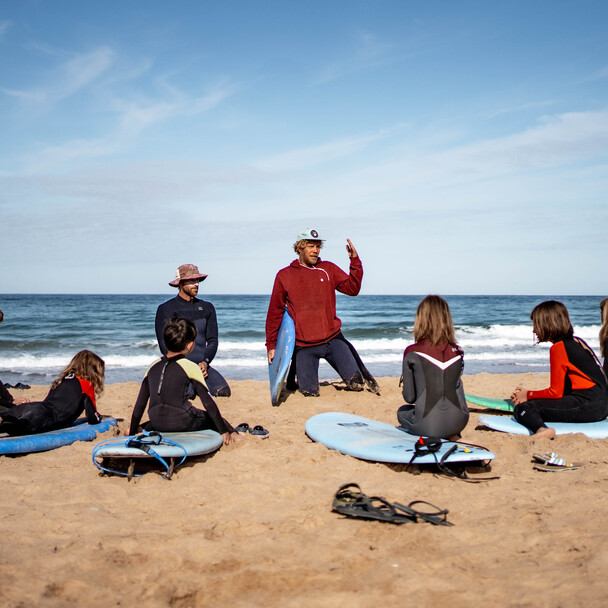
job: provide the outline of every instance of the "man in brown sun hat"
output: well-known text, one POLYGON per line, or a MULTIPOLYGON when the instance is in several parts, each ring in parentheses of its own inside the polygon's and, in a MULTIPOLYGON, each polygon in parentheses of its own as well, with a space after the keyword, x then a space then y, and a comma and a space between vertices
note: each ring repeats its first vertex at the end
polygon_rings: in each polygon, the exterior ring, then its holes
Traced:
POLYGON ((165 326, 168 320, 174 318, 183 318, 191 320, 198 330, 194 350, 186 357, 201 367, 211 396, 230 396, 231 392, 226 380, 216 369, 211 367, 211 363, 216 354, 218 346, 218 330, 216 312, 214 306, 209 302, 197 298, 199 283, 206 279, 207 275, 200 273, 198 267, 192 264, 184 264, 177 269, 175 278, 168 284, 179 289, 177 296, 160 305, 157 310, 155 325, 156 335, 161 352, 166 355, 167 349, 164 342, 163 334, 165 326))

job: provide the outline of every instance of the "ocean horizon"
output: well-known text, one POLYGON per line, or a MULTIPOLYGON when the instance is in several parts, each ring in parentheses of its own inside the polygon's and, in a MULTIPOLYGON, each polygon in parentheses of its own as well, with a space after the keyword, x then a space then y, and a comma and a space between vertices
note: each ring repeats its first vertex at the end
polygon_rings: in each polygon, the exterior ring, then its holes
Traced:
MULTIPOLYGON (((157 306, 172 297, 174 293, 160 294, 0 294, 0 308, 4 313, 4 321, 0 326, 0 380, 10 383, 48 384, 77 351, 86 348, 94 351, 106 361, 106 382, 140 382, 148 366, 160 355, 154 331, 154 320, 157 306)), ((456 339, 465 351, 465 374, 549 372, 549 344, 535 344, 529 315, 533 307, 545 299, 561 300, 568 308, 576 335, 586 340, 599 356, 600 302, 604 296, 533 295, 444 295, 450 306, 456 330, 456 339)), ((337 294, 337 310, 343 324, 343 333, 356 347, 366 365, 375 376, 400 376, 403 350, 413 341, 412 332, 416 309, 423 295, 362 295, 352 298, 337 294)), ((268 380, 264 327, 269 294, 200 294, 201 298, 213 303, 217 311, 219 330, 219 349, 213 364, 229 380, 268 380)), ((338 375, 323 361, 319 370, 321 379, 335 379, 338 375)))

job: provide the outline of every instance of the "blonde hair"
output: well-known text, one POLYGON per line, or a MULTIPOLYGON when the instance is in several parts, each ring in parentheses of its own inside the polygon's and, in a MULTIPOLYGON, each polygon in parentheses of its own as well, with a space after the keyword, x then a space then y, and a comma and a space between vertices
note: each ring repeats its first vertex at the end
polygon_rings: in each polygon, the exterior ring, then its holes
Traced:
POLYGON ((573 336, 573 329, 566 306, 562 302, 551 300, 538 304, 532 311, 530 317, 533 324, 534 333, 537 335, 539 342, 555 342, 565 338, 573 336))
POLYGON ((319 243, 319 249, 322 249, 323 245, 323 241, 317 240, 306 239, 302 239, 295 242, 293 246, 295 252, 299 255, 300 253, 305 247, 309 243, 319 243))
POLYGON ((600 346, 600 350, 602 357, 608 356, 608 354, 605 350, 605 344, 608 337, 608 298, 605 298, 600 304, 602 326, 599 333, 600 346))
POLYGON ((88 350, 82 350, 75 355, 70 362, 60 373, 51 385, 51 389, 57 388, 62 381, 69 375, 75 375, 89 381, 93 384, 95 394, 99 397, 103 391, 104 384, 105 362, 93 352, 88 350))
POLYGON ((446 300, 437 295, 427 295, 420 303, 417 309, 413 332, 415 341, 419 342, 426 339, 434 346, 448 343, 454 346, 456 345, 454 328, 451 314, 446 300))

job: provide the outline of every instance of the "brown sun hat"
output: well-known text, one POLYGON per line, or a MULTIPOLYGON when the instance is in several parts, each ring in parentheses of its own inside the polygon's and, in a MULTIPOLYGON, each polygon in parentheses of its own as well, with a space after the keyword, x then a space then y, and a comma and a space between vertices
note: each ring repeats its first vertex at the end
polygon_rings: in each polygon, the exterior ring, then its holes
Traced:
POLYGON ((174 287, 179 287, 179 284, 181 281, 198 279, 200 282, 207 278, 208 275, 202 274, 200 273, 198 268, 196 265, 188 264, 184 264, 179 267, 176 271, 175 279, 168 284, 174 287))

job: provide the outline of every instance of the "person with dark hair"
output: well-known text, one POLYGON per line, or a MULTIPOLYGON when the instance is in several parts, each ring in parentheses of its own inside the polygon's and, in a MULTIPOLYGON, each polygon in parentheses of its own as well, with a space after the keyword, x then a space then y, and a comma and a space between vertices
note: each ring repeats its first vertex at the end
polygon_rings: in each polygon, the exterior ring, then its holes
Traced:
POLYGON ((139 424, 148 405, 149 421, 143 425, 145 429, 163 432, 178 432, 211 429, 221 434, 226 445, 238 440, 238 434, 230 424, 222 417, 216 404, 210 395, 202 371, 199 366, 187 358, 194 348, 198 330, 191 320, 182 318, 168 320, 163 333, 163 342, 166 346, 167 353, 149 368, 144 378, 132 413, 129 434, 134 435, 138 432, 139 424), (204 410, 194 407, 189 400, 189 387, 194 386, 195 392, 204 405, 204 410))
POLYGON ((546 301, 539 304, 532 310, 531 317, 534 332, 539 342, 551 342, 550 357, 550 367, 551 385, 546 390, 532 391, 518 386, 510 397, 515 405, 513 414, 517 421, 532 431, 536 437, 554 439, 556 430, 546 427, 545 422, 595 422, 608 417, 608 389, 606 377, 594 352, 583 340, 573 335, 573 330, 567 310, 563 303, 556 301, 546 301))
POLYGON ((604 360, 603 367, 605 373, 608 377, 608 298, 605 298, 600 304, 602 326, 599 333, 600 349, 600 353, 604 360))
POLYGON ((163 336, 165 325, 169 319, 184 318, 191 320, 197 328, 197 335, 194 347, 186 357, 199 366, 205 378, 209 393, 216 397, 229 397, 231 393, 230 388, 225 378, 211 364, 218 350, 218 328, 216 312, 214 306, 209 302, 197 298, 199 283, 206 279, 208 275, 201 274, 197 266, 190 264, 184 264, 177 269, 175 279, 168 284, 179 289, 177 296, 160 305, 157 310, 155 322, 155 329, 158 343, 162 354, 167 355, 167 349, 163 336))
POLYGON ((456 344, 453 322, 447 301, 436 295, 429 295, 422 300, 418 307, 414 324, 414 343, 405 349, 403 360, 403 397, 408 404, 400 407, 397 414, 400 425, 412 434, 456 440, 468 422, 469 414, 461 378, 464 366, 462 349, 456 344))
POLYGON ((88 424, 97 424, 103 420, 96 407, 96 398, 103 392, 105 364, 103 360, 90 350, 79 351, 52 383, 48 394, 42 402, 31 402, 20 405, 15 405, 0 415, 0 431, 13 435, 28 435, 65 428, 72 425, 84 410, 88 424))
POLYGON ((324 359, 337 371, 349 390, 363 390, 365 382, 374 392, 378 392, 378 384, 365 367, 354 347, 341 334, 341 322, 336 313, 336 290, 350 296, 357 296, 360 290, 363 273, 361 261, 354 246, 348 238, 346 248, 350 261, 350 271, 348 275, 334 264, 320 259, 319 254, 324 241, 315 229, 307 229, 298 235, 293 248, 299 257, 276 275, 266 319, 266 342, 268 362, 273 362, 280 325, 286 308, 295 324, 296 342, 295 361, 298 389, 306 396, 319 396, 318 368, 320 359, 324 359))

